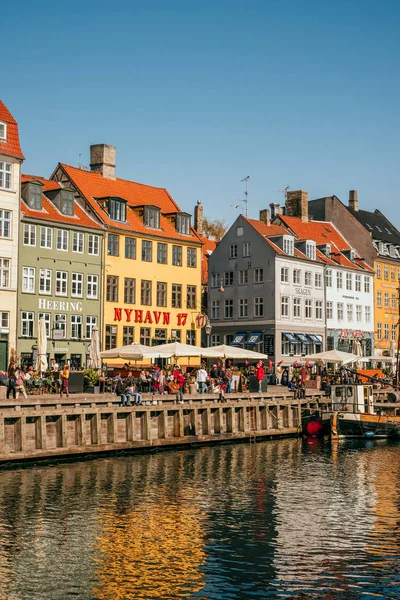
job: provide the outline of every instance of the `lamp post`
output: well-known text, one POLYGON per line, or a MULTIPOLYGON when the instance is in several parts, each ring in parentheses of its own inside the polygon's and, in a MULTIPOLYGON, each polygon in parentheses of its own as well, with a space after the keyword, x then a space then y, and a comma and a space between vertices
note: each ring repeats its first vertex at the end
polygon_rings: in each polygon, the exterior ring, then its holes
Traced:
POLYGON ((207 347, 211 346, 210 345, 210 336, 212 329, 211 323, 207 320, 207 322, 204 329, 205 329, 206 334, 207 338, 207 347))

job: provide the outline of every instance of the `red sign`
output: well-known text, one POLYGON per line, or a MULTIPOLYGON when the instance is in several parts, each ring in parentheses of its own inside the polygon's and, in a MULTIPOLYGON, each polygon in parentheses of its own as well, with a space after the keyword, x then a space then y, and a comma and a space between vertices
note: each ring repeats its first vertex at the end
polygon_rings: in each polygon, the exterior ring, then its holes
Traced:
MULTIPOLYGON (((114 321, 120 321, 125 318, 126 322, 130 322, 148 324, 153 324, 151 323, 166 325, 170 325, 170 312, 160 311, 151 311, 149 310, 145 311, 140 309, 114 308, 114 321)), ((177 326, 183 326, 186 324, 188 313, 177 313, 177 326)))
POLYGON ((195 321, 196 327, 201 328, 205 327, 206 323, 207 323, 207 319, 206 315, 202 314, 199 314, 195 319, 195 321))

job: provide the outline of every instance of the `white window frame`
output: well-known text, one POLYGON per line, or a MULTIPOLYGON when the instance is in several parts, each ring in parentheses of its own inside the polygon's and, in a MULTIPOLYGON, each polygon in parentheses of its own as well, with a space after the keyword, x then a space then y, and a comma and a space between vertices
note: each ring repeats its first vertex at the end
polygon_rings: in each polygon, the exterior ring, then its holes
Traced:
POLYGON ((343 289, 343 274, 341 271, 337 271, 336 274, 336 285, 337 289, 343 289))
POLYGON ((353 282, 352 273, 348 273, 347 271, 346 276, 346 290, 352 291, 353 287, 353 282))
POLYGON ((293 284, 297 285, 301 285, 301 269, 293 269, 293 284))
POLYGON ((68 272, 59 270, 57 270, 56 273, 56 282, 55 295, 58 296, 67 296, 68 294, 68 272), (60 286, 60 291, 57 292, 57 288, 59 282, 60 286))
POLYGON ((322 273, 315 273, 315 288, 320 289, 323 287, 322 280, 322 273))
POLYGON ((332 269, 327 269, 325 273, 325 283, 326 287, 332 287, 332 269))
POLYGON ((264 298, 262 297, 255 297, 254 300, 254 317, 263 317, 264 315, 264 298))
POLYGON ((344 303, 340 302, 338 302, 337 305, 337 320, 339 321, 343 321, 344 319, 344 303))
POLYGON ((305 299, 305 319, 312 319, 312 299, 305 299))
POLYGON ((355 276, 355 291, 361 292, 361 275, 357 274, 355 276))
POLYGON ((7 139, 7 123, 0 121, 0 141, 6 141, 7 139))
POLYGON ((10 313, 7 311, 1 311, 0 314, 0 327, 4 332, 4 330, 9 331, 10 323, 10 313))
POLYGON ((74 297, 83 297, 83 279, 84 281, 83 273, 76 272, 72 272, 74 273, 71 273, 71 296, 74 297))
MULTIPOLYGON (((248 283, 248 270, 239 270, 238 273, 238 285, 247 285, 248 283)), ((216 286, 211 286, 214 287, 216 286)))
POLYGON ((88 237, 88 253, 89 255, 98 256, 99 254, 99 250, 100 244, 99 239, 99 235, 95 234, 89 234, 88 237))
POLYGON ((86 316, 85 325, 85 335, 86 339, 91 339, 92 335, 91 337, 93 327, 97 327, 97 320, 98 322, 97 316, 89 315, 86 316))
POLYGON ((323 318, 323 301, 321 300, 316 300, 315 303, 315 312, 316 320, 322 320, 323 318))
POLYGON ((53 243, 53 230, 51 227, 41 226, 40 229, 40 247, 43 248, 48 249, 52 249, 53 243), (41 243, 44 241, 46 243, 41 243))
POLYGON ((2 209, 0 211, 0 238, 11 239, 12 235, 12 210, 2 209))
POLYGON ((378 340, 382 340, 382 324, 383 323, 379 322, 377 324, 377 334, 378 340))
POLYGON ((25 337, 34 337, 34 320, 35 316, 33 311, 21 311, 21 335, 25 337))
POLYGON ((40 268, 39 275, 39 293, 45 295, 51 295, 52 291, 52 270, 45 268, 40 268))
POLYGON ((26 246, 36 247, 36 225, 25 223, 24 226, 23 241, 23 245, 26 246))
POLYGON ((248 316, 248 299, 246 298, 239 298, 239 318, 247 318, 248 316))
POLYGON ((84 251, 84 232, 74 231, 72 233, 72 252, 82 254, 84 251))
POLYGON ((289 283, 289 268, 287 267, 281 267, 281 283, 289 283))
POLYGON ((35 293, 35 267, 22 267, 22 293, 35 293))
POLYGON ((381 291, 377 291, 376 302, 377 309, 378 308, 382 308, 382 293, 381 291))
POLYGON ((305 283, 305 287, 312 287, 312 272, 310 271, 305 271, 305 275, 304 277, 305 283))
POLYGON ((7 258, 0 258, 0 289, 9 289, 10 287, 11 264, 11 259, 7 258))
POLYGON ((51 317, 50 313, 46 313, 40 312, 38 314, 38 323, 39 325, 40 318, 43 317, 45 321, 45 325, 46 335, 47 338, 50 338, 51 328, 51 317))
POLYGON ((238 257, 238 245, 236 244, 231 244, 230 247, 229 259, 234 259, 238 257))
MULTIPOLYGON (((370 279, 372 279, 368 276, 364 276, 364 292, 366 293, 370 293, 370 279)), ((400 269, 399 272, 400 274, 400 269)))
POLYGON ((328 320, 332 320, 333 318, 333 302, 331 301, 327 301, 326 304, 326 319, 328 320))
POLYGON ((292 256, 294 255, 294 239, 292 236, 288 236, 284 235, 283 238, 283 250, 285 254, 292 256))
POLYGON ((264 281, 264 272, 263 268, 255 268, 254 271, 254 283, 263 283, 264 281))
POLYGON ((218 300, 212 300, 211 303, 211 319, 216 320, 220 318, 220 301, 218 300))
POLYGON ((365 321, 367 322, 371 322, 371 307, 369 306, 365 306, 365 321))
POLYGON ((362 320, 362 305, 356 305, 356 320, 357 322, 361 322, 362 320))
POLYGON ((54 330, 61 331, 59 330, 63 331, 63 334, 62 339, 66 339, 66 330, 67 318, 66 314, 55 314, 54 319, 54 330))
POLYGON ((289 318, 289 296, 281 296, 281 318, 289 318))
POLYGON ((98 288, 99 276, 94 274, 88 274, 87 277, 87 298, 90 299, 98 299, 98 288))
POLYGON ((0 189, 11 190, 13 189, 13 167, 12 163, 9 163, 4 161, 0 161, 0 189))
POLYGON ((251 243, 249 242, 243 242, 242 250, 242 254, 243 258, 246 258, 251 256, 251 243))
POLYGON ((301 298, 297 297, 293 297, 293 318, 296 319, 301 319, 301 306, 302 308, 301 298))
POLYGON ((316 243, 313 241, 306 241, 306 256, 311 260, 316 260, 316 243))
POLYGON ((82 339, 82 315, 71 315, 70 320, 70 338, 73 339, 82 339), (79 337, 78 333, 79 334, 78 328, 80 325, 80 330, 81 334, 79 337), (76 331, 74 331, 75 329, 76 327, 76 331), (73 334, 76 333, 76 335, 73 334))
POLYGON ((348 303, 346 308, 347 320, 348 322, 352 322, 353 320, 354 313, 353 308, 353 304, 348 303))
POLYGON ((62 251, 64 252, 68 251, 69 233, 69 231, 64 229, 57 229, 57 235, 56 248, 58 251, 62 251))

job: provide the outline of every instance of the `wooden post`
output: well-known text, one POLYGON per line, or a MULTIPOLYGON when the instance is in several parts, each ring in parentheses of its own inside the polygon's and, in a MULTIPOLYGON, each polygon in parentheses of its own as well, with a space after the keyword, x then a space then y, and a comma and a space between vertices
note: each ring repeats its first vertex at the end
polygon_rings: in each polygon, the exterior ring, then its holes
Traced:
POLYGON ((181 407, 178 412, 178 429, 179 435, 177 436, 181 438, 184 437, 184 427, 183 410, 181 407))
POLYGON ((128 414, 126 421, 126 441, 132 441, 135 439, 134 430, 134 424, 135 412, 133 411, 129 413, 128 414))
POLYGON ((146 440, 150 440, 151 438, 151 411, 146 409, 144 419, 145 417, 145 424, 144 439, 146 440))
POLYGON ((100 444, 101 442, 101 412, 98 412, 93 414, 91 421, 90 419, 91 431, 91 443, 94 444, 100 444))
POLYGON ((39 448, 43 450, 47 448, 47 444, 46 425, 46 417, 47 416, 43 415, 39 417, 39 424, 38 428, 40 432, 39 439, 40 444, 39 448))
POLYGON ((67 447, 67 416, 66 414, 62 414, 60 418, 58 423, 60 428, 60 442, 61 447, 67 447))
POLYGON ((0 453, 4 453, 5 451, 5 435, 4 422, 4 418, 2 415, 0 418, 0 453))
POLYGON ((107 443, 114 443, 116 442, 117 426, 117 414, 116 412, 112 412, 109 416, 107 420, 107 443))
POLYGON ((75 421, 75 428, 76 426, 75 435, 76 443, 79 447, 85 444, 84 428, 85 420, 85 414, 80 414, 75 421))

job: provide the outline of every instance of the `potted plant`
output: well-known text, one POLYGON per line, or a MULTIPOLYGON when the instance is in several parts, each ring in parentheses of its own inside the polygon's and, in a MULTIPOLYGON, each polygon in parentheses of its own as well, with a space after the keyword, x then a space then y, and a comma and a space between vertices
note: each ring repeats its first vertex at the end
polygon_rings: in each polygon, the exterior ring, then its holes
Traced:
POLYGON ((98 369, 86 369, 84 372, 85 391, 93 393, 99 393, 99 374, 98 369))

